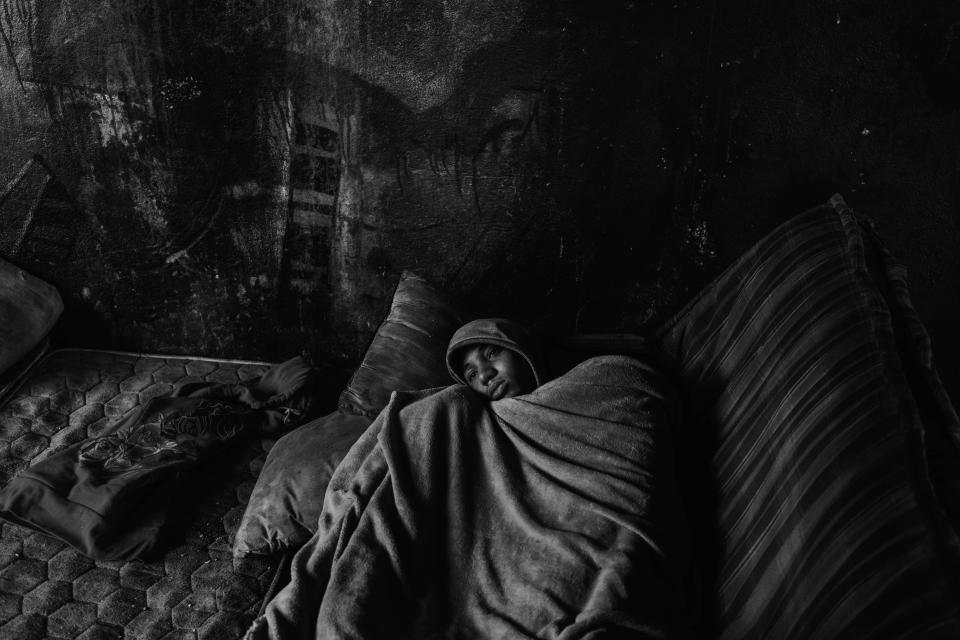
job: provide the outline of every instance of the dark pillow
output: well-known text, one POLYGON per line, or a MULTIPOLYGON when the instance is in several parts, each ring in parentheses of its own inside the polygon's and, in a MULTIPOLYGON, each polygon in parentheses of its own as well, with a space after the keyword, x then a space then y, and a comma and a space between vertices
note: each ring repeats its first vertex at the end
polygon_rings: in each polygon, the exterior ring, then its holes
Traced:
POLYGON ((725 638, 821 638, 960 637, 960 543, 938 497, 950 497, 950 483, 933 484, 923 442, 936 433, 940 445, 957 453, 958 420, 934 371, 925 332, 908 301, 904 271, 894 265, 867 223, 857 218, 837 195, 830 202, 791 219, 764 238, 661 329, 658 336, 684 390, 687 414, 678 441, 681 474, 701 554, 707 612, 704 633, 725 638))
POLYGON ((389 314, 379 327, 360 364, 340 397, 339 406, 342 411, 374 418, 385 407, 393 390, 416 390, 453 384, 445 368, 445 350, 450 337, 465 321, 448 297, 421 277, 405 271, 401 278, 394 294, 389 314))
POLYGON ((270 450, 251 495, 237 532, 233 547, 235 555, 260 554, 267 555, 301 546, 316 531, 326 488, 335 467, 371 422, 368 418, 337 411, 302 426, 279 439, 270 450))
POLYGON ((43 340, 63 311, 63 304, 60 295, 52 285, 1 259, 0 260, 0 376, 43 340))
POLYGON ((392 391, 431 388, 451 384, 444 362, 446 346, 451 336, 464 320, 447 296, 420 276, 405 271, 401 277, 393 297, 390 311, 378 329, 362 361, 338 399, 340 411, 303 426, 280 439, 272 448, 255 486, 235 539, 234 551, 236 555, 273 553, 299 547, 316 531, 325 490, 333 470, 353 443, 387 403, 392 391))

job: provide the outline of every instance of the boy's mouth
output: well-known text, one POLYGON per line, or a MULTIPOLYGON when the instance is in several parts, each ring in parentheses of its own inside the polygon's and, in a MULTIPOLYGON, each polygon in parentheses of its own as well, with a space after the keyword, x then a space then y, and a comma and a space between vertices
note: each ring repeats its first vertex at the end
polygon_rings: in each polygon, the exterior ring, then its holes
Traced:
POLYGON ((508 385, 505 380, 499 380, 494 382, 488 391, 489 397, 493 400, 499 400, 506 394, 508 385))

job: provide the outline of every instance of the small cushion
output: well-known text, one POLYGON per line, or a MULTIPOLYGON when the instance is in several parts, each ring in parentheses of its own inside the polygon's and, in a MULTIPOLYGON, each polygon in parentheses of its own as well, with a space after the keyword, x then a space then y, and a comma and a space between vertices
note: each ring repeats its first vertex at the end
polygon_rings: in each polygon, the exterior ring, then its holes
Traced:
POLYGON ((251 495, 237 532, 233 548, 235 555, 260 554, 267 555, 300 547, 316 531, 326 488, 334 469, 353 444, 372 422, 366 417, 337 411, 302 426, 279 439, 271 448, 251 495))
POLYGON ((465 322, 463 317, 448 297, 420 276, 405 271, 401 278, 394 294, 389 314, 379 327, 360 364, 340 397, 339 406, 342 411, 374 418, 385 407, 393 390, 414 390, 448 385, 452 383, 444 365, 446 345, 456 329, 465 322))
POLYGON ((43 340, 63 311, 63 302, 57 290, 49 284, 0 258, 0 374, 4 373, 43 340))
POLYGON ((830 202, 789 220, 751 248, 657 334, 685 391, 685 426, 678 438, 679 466, 701 555, 708 615, 703 634, 725 638, 817 638, 960 637, 960 543, 940 499, 955 494, 958 469, 953 468, 953 482, 932 482, 924 442, 933 435, 955 454, 960 440, 958 422, 935 373, 923 327, 909 303, 904 271, 893 263, 867 222, 857 218, 837 195, 830 202))

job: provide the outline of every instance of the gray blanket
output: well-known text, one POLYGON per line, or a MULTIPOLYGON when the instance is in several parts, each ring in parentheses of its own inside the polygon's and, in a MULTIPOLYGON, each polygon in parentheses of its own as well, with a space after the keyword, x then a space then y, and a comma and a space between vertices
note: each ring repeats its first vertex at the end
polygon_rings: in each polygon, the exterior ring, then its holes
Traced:
POLYGON ((673 390, 656 371, 636 360, 619 355, 592 358, 528 395, 494 402, 483 401, 463 385, 428 394, 398 392, 337 469, 327 491, 317 534, 294 556, 290 580, 250 628, 247 639, 432 638, 640 638, 682 635, 684 537, 674 484, 671 443, 673 390))

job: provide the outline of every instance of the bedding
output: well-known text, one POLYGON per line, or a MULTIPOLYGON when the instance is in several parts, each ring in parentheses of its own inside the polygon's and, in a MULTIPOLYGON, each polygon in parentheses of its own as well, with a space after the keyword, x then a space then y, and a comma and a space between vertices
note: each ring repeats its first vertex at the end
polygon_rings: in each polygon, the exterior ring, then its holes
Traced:
POLYGON ((271 555, 297 549, 305 543, 316 530, 322 506, 322 497, 335 468, 372 421, 363 416, 336 411, 305 424, 280 438, 270 450, 250 497, 235 537, 234 554, 241 557, 250 554, 271 555))
POLYGON ((673 388, 657 371, 633 358, 610 356, 590 359, 527 395, 490 403, 460 384, 438 391, 398 392, 343 460, 328 486, 318 532, 293 557, 290 579, 248 631, 248 639, 274 638, 593 638, 604 632, 633 633, 632 637, 657 637, 680 628, 685 620, 686 551, 673 480, 671 440, 675 406, 673 388))
POLYGON ((102 432, 65 447, 19 473, 0 489, 0 518, 52 535, 94 559, 129 560, 154 556, 176 532, 174 512, 178 507, 177 496, 187 488, 188 472, 205 464, 215 455, 256 434, 270 434, 293 427, 311 411, 315 400, 311 390, 319 385, 319 372, 300 356, 269 369, 262 377, 239 383, 190 382, 178 385, 172 393, 150 398, 140 409, 106 427, 102 432))
MULTIPOLYGON (((63 302, 58 292, 53 286, 22 269, 0 258, 0 385, 5 383, 3 375, 18 363, 43 341, 63 311, 63 302)), ((4 386, 0 386, 0 394, 5 391, 4 386)))
POLYGON ((251 554, 269 555, 296 551, 316 530, 324 492, 334 469, 354 442, 387 403, 393 390, 414 390, 448 385, 450 381, 442 365, 446 345, 456 328, 462 324, 464 316, 450 297, 416 273, 404 272, 398 281, 388 314, 380 324, 360 363, 339 395, 338 411, 284 436, 270 452, 244 514, 236 537, 234 551, 239 556, 251 554))
MULTIPOLYGON (((764 237, 643 342, 632 336, 609 336, 596 345, 625 354, 655 346, 680 389, 683 416, 675 433, 681 500, 692 523, 691 558, 701 578, 703 610, 695 637, 732 639, 838 637, 887 639, 891 637, 960 638, 960 424, 936 372, 928 336, 910 301, 905 270, 892 259, 867 217, 853 213, 839 194, 823 204, 789 219, 764 237)), ((394 342, 394 362, 416 359, 420 367, 444 368, 442 352, 456 325, 446 334, 422 334, 426 349, 412 351, 412 342, 394 342)), ((354 376, 351 395, 386 397, 388 390, 377 377, 354 376)), ((450 309, 455 303, 431 288, 433 302, 450 309)), ((289 601, 272 614, 282 621, 289 601)), ((370 348, 389 349, 375 339, 370 348)), ((405 380, 397 388, 413 388, 405 380)))
MULTIPOLYGON (((276 562, 263 558, 233 559, 230 546, 247 499, 273 437, 253 438, 206 462, 177 497, 178 513, 189 525, 167 551, 152 561, 94 560, 55 538, 11 523, 0 524, 0 637, 21 640, 92 638, 239 638, 255 617, 274 578, 276 562)), ((240 382, 257 379, 271 367, 267 363, 243 362, 69 349, 50 352, 27 375, 11 399, 0 408, 0 484, 5 484, 28 465, 44 460, 73 443, 104 433, 112 424, 135 413, 152 398, 168 393, 177 385, 193 383, 239 388, 240 382)))
POLYGON ((340 396, 339 407, 341 411, 374 418, 387 403, 393 390, 414 390, 448 385, 450 381, 443 366, 446 345, 454 331, 465 322, 464 316, 451 298, 422 277, 411 272, 403 272, 394 294, 389 312, 377 330, 360 363, 340 396))
MULTIPOLYGON (((403 273, 396 290, 390 313, 381 325, 361 363, 340 395, 340 410, 287 434, 272 448, 252 494, 236 536, 234 551, 237 556, 252 554, 270 555, 295 552, 316 530, 324 492, 334 469, 352 444, 385 404, 392 389, 408 390, 449 384, 449 373, 437 368, 437 358, 443 358, 448 343, 465 315, 451 298, 416 274, 403 273)), ((603 354, 626 355, 649 359, 656 356, 656 346, 637 334, 596 334, 571 336, 546 336, 543 353, 546 370, 554 374, 566 371, 591 356, 603 354)))
POLYGON ((660 329, 655 336, 680 383, 685 417, 677 436, 680 470, 708 605, 700 635, 728 639, 769 638, 960 638, 960 539, 947 514, 960 500, 957 465, 934 474, 936 459, 957 460, 960 424, 935 371, 928 337, 909 299, 905 270, 887 252, 869 221, 851 211, 840 195, 789 220, 756 244, 660 329))

